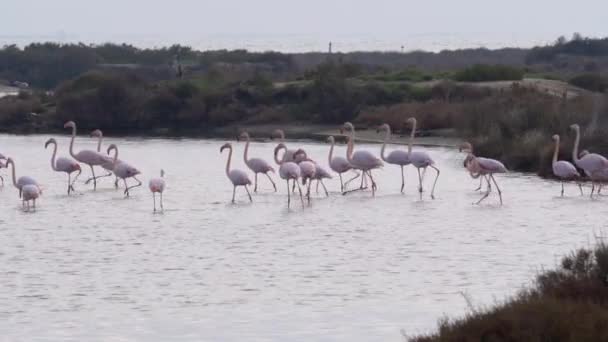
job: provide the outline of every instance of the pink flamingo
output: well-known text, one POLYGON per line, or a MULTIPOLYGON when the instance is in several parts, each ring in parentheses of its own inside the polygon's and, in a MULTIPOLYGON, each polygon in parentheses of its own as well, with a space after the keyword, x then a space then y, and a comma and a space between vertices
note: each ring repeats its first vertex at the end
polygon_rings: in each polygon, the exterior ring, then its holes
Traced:
POLYGON ((154 212, 156 212, 156 193, 159 193, 160 197, 160 207, 162 212, 164 210, 163 205, 163 193, 165 189, 164 170, 161 169, 160 174, 160 178, 154 178, 149 181, 149 188, 153 195, 154 207, 154 212))
POLYGON ((417 122, 415 118, 410 118, 406 121, 411 124, 412 124, 412 128, 408 147, 408 151, 409 159, 412 165, 417 169, 419 178, 419 188, 420 198, 422 198, 423 187, 422 184, 422 177, 420 171, 422 169, 426 171, 427 167, 430 167, 436 171, 436 175, 431 192, 431 198, 434 199, 434 192, 436 184, 440 174, 440 170, 435 166, 435 163, 430 156, 426 152, 422 151, 412 151, 413 144, 416 128, 417 122))
POLYGON ((50 138, 45 144, 45 150, 50 144, 54 144, 53 153, 51 159, 51 166, 54 171, 59 172, 65 172, 68 176, 68 185, 67 192, 70 196, 71 191, 75 191, 73 185, 76 181, 78 177, 81 173, 81 168, 79 164, 73 160, 64 157, 60 157, 56 158, 57 150, 57 143, 54 138, 50 138), (78 171, 78 172, 73 181, 71 179, 71 173, 78 171))
POLYGON ((343 192, 343 194, 354 191, 361 190, 363 189, 363 183, 366 174, 369 177, 372 185, 372 195, 375 195, 375 191, 377 187, 371 173, 372 170, 383 166, 383 161, 368 151, 358 151, 354 152, 355 130, 353 124, 347 121, 343 126, 343 129, 350 132, 346 156, 348 161, 354 168, 363 172, 361 185, 359 189, 343 192))
POLYGON ((33 178, 26 176, 19 177, 19 179, 16 179, 16 174, 14 161, 9 157, 6 162, 7 168, 10 163, 12 170, 12 178, 13 184, 19 191, 19 197, 22 198, 22 203, 24 210, 27 203, 27 211, 31 210, 30 209, 30 201, 32 201, 34 210, 36 207, 36 199, 40 196, 42 192, 37 182, 33 178))
MULTIPOLYGON (((599 184, 598 183, 598 188, 596 193, 599 195, 601 193, 601 189, 603 188, 604 183, 608 181, 608 168, 601 170, 597 172, 595 177, 599 184)), ((579 158, 581 158, 586 155, 590 153, 588 150, 582 150, 579 154, 579 158)))
POLYGON ((476 178, 480 176, 484 177, 487 180, 488 188, 486 192, 480 199, 476 204, 480 204, 484 199, 488 197, 491 191, 491 185, 490 180, 494 183, 497 189, 499 196, 501 205, 503 204, 502 197, 502 193, 493 175, 496 173, 503 173, 507 172, 506 166, 499 161, 494 159, 478 157, 474 156, 471 152, 468 152, 468 162, 470 165, 468 168, 473 178, 476 178))
POLYGON ((74 152, 74 142, 76 135, 77 129, 76 125, 73 121, 69 121, 65 123, 64 128, 72 128, 72 134, 69 151, 71 156, 79 162, 89 165, 91 171, 94 184, 94 190, 96 190, 96 181, 94 169, 94 166, 99 166, 103 164, 108 161, 108 157, 94 151, 90 150, 82 150, 77 153, 74 152))
POLYGON ((482 187, 483 180, 486 178, 482 177, 479 177, 479 175, 476 176, 474 175, 473 164, 469 163, 474 156, 473 150, 473 146, 468 142, 464 142, 459 148, 459 152, 466 152, 467 154, 463 162, 463 166, 469 171, 470 176, 474 179, 478 178, 480 179, 479 186, 473 191, 480 191, 482 187))
POLYGON ((250 170, 254 172, 254 192, 257 192, 258 182, 258 174, 261 173, 267 176, 267 177, 272 184, 275 192, 278 190, 275 183, 267 172, 275 172, 274 168, 270 164, 264 160, 259 158, 248 158, 248 153, 250 142, 250 135, 246 132, 242 132, 239 139, 245 139, 246 143, 244 151, 244 161, 247 166, 250 170))
POLYGON ((303 185, 307 186, 307 190, 306 195, 309 206, 310 204, 310 189, 312 181, 315 177, 317 169, 315 162, 308 158, 305 151, 300 148, 294 155, 294 160, 299 160, 298 165, 300 168, 300 176, 302 180, 303 185))
POLYGON ((386 146, 391 136, 391 127, 387 124, 383 124, 378 128, 377 133, 382 131, 386 132, 385 138, 381 150, 381 159, 385 162, 391 164, 400 166, 401 170, 401 176, 402 180, 401 189, 401 193, 403 193, 405 185, 404 172, 404 166, 410 165, 409 153, 405 151, 401 150, 395 150, 391 152, 388 156, 385 156, 385 152, 386 146))
POLYGON ((572 154, 573 160, 577 167, 584 170, 585 174, 591 178, 592 184, 592 188, 590 197, 593 198, 593 194, 595 189, 595 185, 601 175, 602 171, 608 167, 608 160, 604 157, 598 154, 592 153, 587 154, 579 158, 578 151, 580 139, 580 128, 578 124, 574 124, 569 127, 575 131, 576 135, 574 146, 572 154))
MULTIPOLYGON (((564 197, 564 180, 571 180, 580 178, 580 175, 575 166, 569 162, 564 160, 558 161, 558 157, 560 142, 560 137, 556 133, 552 138, 555 142, 555 147, 553 156, 552 161, 552 168, 554 175, 560 178, 561 188, 561 196, 564 197)), ((582 196, 583 194, 582 185, 578 183, 579 188, 582 196)))
POLYGON ((130 197, 130 189, 141 186, 142 184, 140 180, 135 177, 141 173, 139 170, 134 167, 123 161, 119 162, 118 159, 118 149, 115 144, 111 144, 106 151, 109 156, 111 150, 115 151, 113 159, 112 159, 114 164, 113 173, 119 178, 123 180, 125 188, 124 193, 126 197, 130 197), (138 184, 129 187, 127 183, 127 178, 132 178, 138 182, 138 184))
POLYGON ((333 136, 329 136, 328 141, 331 145, 329 152, 328 158, 329 166, 334 172, 338 173, 341 185, 341 192, 344 192, 345 187, 352 181, 359 177, 359 173, 356 172, 346 158, 339 156, 333 156, 333 153, 335 144, 335 140, 333 136), (356 174, 356 176, 348 180, 345 184, 342 178, 342 174, 347 172, 353 170, 356 174))
POLYGON ((285 161, 284 155, 281 161, 278 157, 278 154, 281 149, 286 150, 287 149, 284 143, 280 143, 275 147, 274 154, 274 158, 275 162, 279 165, 279 174, 280 178, 285 179, 287 184, 288 206, 289 209, 290 205, 290 190, 289 181, 292 179, 297 186, 299 191, 302 206, 304 209, 304 203, 301 188, 297 181, 301 174, 301 170, 299 166, 295 162, 289 161, 285 161))
POLYGON ((231 143, 227 143, 220 147, 220 153, 222 153, 224 149, 229 149, 229 153, 226 165, 226 174, 229 179, 233 185, 233 190, 232 203, 235 203, 235 198, 236 190, 237 186, 243 186, 246 190, 251 203, 252 202, 252 198, 250 193, 248 189, 248 185, 251 185, 251 181, 248 176, 245 172, 237 169, 230 169, 230 166, 233 149, 231 143))
MULTIPOLYGON (((112 174, 114 162, 109 158, 105 163, 101 164, 101 167, 105 169, 108 173, 104 175, 99 176, 95 177, 98 179, 111 176, 112 174)), ((101 150, 103 138, 103 133, 100 129, 96 129, 90 133, 90 136, 94 138, 98 138, 97 151, 99 153, 101 153, 101 150)), ((115 183, 114 181, 115 188, 118 188, 118 177, 115 176, 115 183)), ((92 180, 90 177, 84 184, 88 184, 92 180)), ((121 160, 117 160, 117 162, 121 162, 121 160)))

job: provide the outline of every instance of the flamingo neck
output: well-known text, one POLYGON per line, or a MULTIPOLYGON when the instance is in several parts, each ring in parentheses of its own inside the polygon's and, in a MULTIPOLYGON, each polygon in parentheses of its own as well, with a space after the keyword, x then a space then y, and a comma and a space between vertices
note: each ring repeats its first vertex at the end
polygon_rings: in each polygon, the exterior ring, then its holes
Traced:
POLYGON ((580 133, 579 129, 575 129, 576 133, 575 141, 573 149, 573 153, 572 157, 574 162, 577 163, 579 162, 578 152, 580 137, 580 133))
POLYGON ((391 132, 390 127, 388 127, 386 133, 385 137, 381 150, 381 157, 383 161, 386 161, 385 152, 386 146, 391 136, 391 132))
POLYGON ((347 156, 347 160, 352 163, 352 156, 354 148, 354 131, 352 131, 350 136, 348 140, 346 158, 347 156))
POLYGON ((410 138, 408 146, 408 154, 411 154, 412 152, 413 143, 415 135, 415 132, 417 123, 418 122, 414 121, 412 127, 411 133, 410 134, 410 138))
POLYGON ((278 150, 277 149, 274 155, 274 160, 276 164, 280 166, 281 164, 282 166, 282 163, 280 159, 278 157, 278 152, 281 149, 286 149, 286 147, 282 147, 278 150))
POLYGON ((555 142, 555 147, 553 155, 552 162, 553 164, 557 163, 558 154, 560 142, 559 139, 556 139, 555 142))
POLYGON ((246 136, 246 142, 244 152, 244 160, 245 164, 248 164, 248 151, 250 143, 250 139, 248 133, 246 136))
POLYGON ((74 143, 76 135, 76 125, 72 126, 72 136, 70 144, 69 151, 71 156, 77 159, 74 152, 74 143))
POLYGON ((56 142, 52 142, 53 146, 54 146, 52 155, 51 160, 51 166, 54 171, 58 171, 56 165, 55 161, 56 159, 57 148, 57 144, 56 142))
POLYGON ((228 157, 226 165, 226 175, 230 176, 229 175, 230 171, 230 167, 232 154, 232 146, 228 147, 229 151, 228 157))
POLYGON ((332 139, 328 157, 328 163, 331 164, 333 158, 333 154, 335 143, 334 139, 333 141, 332 139))
POLYGON ((117 162, 118 158, 118 151, 117 147, 114 147, 113 149, 114 151, 113 162, 114 166, 117 162))
POLYGON ((12 169, 12 181, 14 186, 18 189, 20 189, 19 185, 17 183, 16 178, 16 174, 14 162, 12 160, 8 160, 10 161, 7 161, 7 166, 10 162, 12 169))
POLYGON ((97 152, 101 152, 102 141, 103 139, 103 135, 100 135, 98 138, 97 152))

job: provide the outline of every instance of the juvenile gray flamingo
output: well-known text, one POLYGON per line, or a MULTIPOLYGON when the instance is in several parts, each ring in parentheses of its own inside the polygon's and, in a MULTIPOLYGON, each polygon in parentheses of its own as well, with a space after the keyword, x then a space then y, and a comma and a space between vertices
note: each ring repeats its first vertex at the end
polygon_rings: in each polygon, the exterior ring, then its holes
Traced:
POLYGON ((595 186, 601 176, 602 171, 608 167, 608 160, 604 157, 598 154, 592 153, 586 154, 579 158, 578 150, 580 139, 580 128, 578 124, 574 124, 569 127, 575 132, 576 136, 572 154, 572 158, 577 167, 584 170, 585 174, 590 177, 592 184, 592 188, 590 197, 593 198, 593 194, 595 190, 595 186))
POLYGON ((343 192, 343 194, 350 192, 364 189, 363 184, 366 175, 370 178, 372 190, 372 195, 374 195, 377 188, 376 184, 372 176, 371 171, 378 168, 382 167, 383 163, 381 159, 375 156, 370 152, 365 150, 359 151, 354 151, 355 131, 353 124, 349 122, 343 124, 343 129, 350 133, 348 140, 348 144, 346 157, 348 162, 356 169, 361 170, 363 174, 360 188, 358 189, 343 192))
POLYGON ((51 159, 51 166, 54 171, 59 172, 65 172, 68 176, 68 181, 67 194, 70 195, 71 191, 75 191, 73 185, 76 181, 78 177, 81 173, 81 168, 79 164, 73 160, 64 157, 60 157, 56 158, 57 150, 57 141, 53 138, 49 138, 45 144, 45 150, 50 144, 54 145, 53 151, 51 159), (79 171, 72 182, 71 178, 71 174, 77 171, 79 171))
POLYGON ((391 129, 389 125, 385 123, 378 128, 377 132, 384 132, 386 133, 383 144, 381 150, 381 159, 385 162, 391 164, 400 166, 401 172, 401 193, 403 193, 405 185, 404 171, 404 167, 411 163, 408 152, 403 150, 396 150, 392 151, 385 157, 386 144, 390 141, 391 135, 391 129))
POLYGON ((115 144, 111 144, 108 148, 106 152, 110 155, 110 151, 114 150, 115 152, 113 159, 114 166, 113 173, 119 178, 123 180, 125 188, 124 193, 126 197, 130 197, 130 190, 133 188, 138 187, 142 185, 142 183, 136 176, 142 173, 136 168, 123 161, 118 162, 118 149, 115 144), (136 185, 128 186, 127 182, 127 178, 132 178, 138 182, 136 185))
POLYGON ((94 185, 94 190, 96 190, 96 181, 94 169, 94 166, 99 166, 108 161, 108 157, 105 156, 100 153, 90 150, 82 150, 77 153, 74 152, 74 143, 77 131, 76 125, 73 121, 69 121, 64 124, 64 128, 72 128, 72 134, 69 151, 71 156, 79 162, 86 164, 90 167, 92 174, 93 181, 94 185))
POLYGON ((344 192, 346 186, 352 181, 359 177, 359 173, 353 169, 353 167, 346 158, 339 156, 333 156, 333 154, 335 143, 335 139, 333 136, 329 136, 327 140, 330 144, 330 148, 328 158, 328 162, 330 167, 334 172, 338 173, 340 181, 341 187, 340 191, 344 192), (342 174, 347 172, 351 170, 357 175, 343 183, 342 174))
MULTIPOLYGON (((561 196, 564 197, 564 181, 577 180, 581 177, 575 166, 569 162, 564 160, 558 161, 558 156, 560 144, 560 138, 557 134, 552 137, 555 143, 554 153, 552 160, 552 170, 555 176, 560 179, 561 187, 561 196)), ((579 182, 578 184, 581 195, 583 195, 582 185, 579 182)))
POLYGON ((246 132, 242 132, 239 138, 241 139, 245 139, 246 141, 243 157, 246 165, 254 174, 254 192, 257 192, 258 184, 258 174, 261 173, 265 175, 269 180, 271 182, 275 192, 277 191, 276 185, 268 173, 271 172, 275 172, 274 168, 270 164, 264 160, 260 158, 248 158, 248 154, 250 142, 250 135, 246 132))
POLYGON ((285 150, 287 149, 284 143, 280 143, 275 147, 274 154, 274 158, 275 162, 279 165, 279 174, 280 178, 285 180, 287 184, 288 208, 290 207, 290 202, 291 202, 289 181, 292 179, 297 186, 299 191, 302 206, 304 209, 304 204, 303 197, 300 185, 297 181, 301 174, 301 170, 299 166, 295 162, 291 161, 285 161, 285 158, 279 159, 278 154, 280 150, 285 150))
POLYGON ((419 186, 418 190, 420 194, 420 198, 422 198, 423 187, 422 182, 422 177, 420 171, 422 169, 426 170, 429 166, 436 171, 436 176, 432 188, 430 196, 433 200, 435 198, 434 195, 436 184, 440 174, 440 170, 435 166, 435 163, 431 157, 426 152, 422 151, 412 151, 413 143, 414 140, 417 122, 415 118, 410 118, 406 121, 412 125, 412 126, 408 148, 408 152, 410 163, 418 170, 419 186))
POLYGON ((163 205, 163 193, 165 189, 164 170, 161 169, 160 174, 160 178, 154 178, 149 181, 149 188, 153 195, 154 207, 154 212, 156 212, 156 194, 158 193, 160 196, 160 207, 162 212, 164 210, 163 205))
POLYGON ((26 205, 27 203, 27 210, 30 211, 30 200, 33 204, 33 209, 37 208, 35 204, 37 197, 38 199, 42 192, 37 182, 31 177, 25 176, 19 177, 19 179, 16 178, 15 163, 10 157, 6 161, 7 169, 9 164, 11 165, 12 169, 12 178, 13 184, 19 191, 19 196, 22 200, 22 205, 25 210, 26 205))
POLYGON ((252 183, 247 174, 243 171, 236 169, 230 169, 231 160, 233 149, 231 143, 227 143, 222 145, 220 149, 221 154, 225 149, 229 149, 229 154, 227 159, 226 168, 226 174, 228 178, 233 184, 233 190, 232 203, 235 203, 235 199, 236 189, 239 186, 243 186, 246 190, 251 203, 252 202, 252 198, 250 193, 248 189, 248 185, 252 183))

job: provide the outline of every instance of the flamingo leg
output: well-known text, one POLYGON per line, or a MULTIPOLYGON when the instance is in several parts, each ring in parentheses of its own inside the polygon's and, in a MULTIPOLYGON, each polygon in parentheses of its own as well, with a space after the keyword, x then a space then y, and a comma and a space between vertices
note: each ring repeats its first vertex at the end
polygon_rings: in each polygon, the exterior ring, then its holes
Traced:
POLYGON ((436 176, 432 187, 431 194, 431 198, 434 199, 435 199, 434 194, 436 184, 438 180, 440 174, 440 170, 436 167, 434 165, 430 165, 430 167, 434 169, 436 172, 436 176))
POLYGON ((258 173, 255 173, 254 178, 254 193, 257 193, 258 181, 258 173))
POLYGON ((290 190, 289 179, 286 180, 287 186, 288 202, 288 210, 290 206, 290 190))
POLYGON ((35 212, 36 208, 36 201, 35 197, 32 201, 33 209, 35 212))
POLYGON ((154 211, 155 213, 156 211, 156 193, 154 192, 152 193, 153 195, 154 211))
POLYGON ((323 182, 323 180, 319 180, 319 181, 321 184, 325 192, 327 198, 328 196, 329 198, 329 195, 326 187, 323 182))
POLYGON ((342 177, 342 173, 339 173, 339 177, 341 186, 341 192, 345 191, 344 190, 344 185, 342 177))
MULTIPOLYGON (((112 174, 111 172, 107 172, 109 173, 99 176, 94 176, 90 178, 85 181, 85 184, 89 184, 92 180, 95 181, 98 179, 111 176, 112 174)), ((118 183, 118 179, 116 177, 116 184, 118 183)))
POLYGON ((302 205, 302 208, 304 208, 304 202, 301 188, 299 183, 298 182, 294 182, 296 183, 298 188, 301 201, 302 205))
POLYGON ((67 194, 70 195, 71 187, 71 175, 72 174, 68 173, 68 181, 67 194))
POLYGON ((235 201, 236 187, 236 186, 233 186, 233 192, 232 201, 231 201, 234 205, 235 201))
POLYGON ((561 183, 561 197, 565 196, 564 195, 564 183, 563 181, 559 182, 561 183))
POLYGON ((370 179, 372 191, 372 195, 375 196, 375 191, 377 190, 377 186, 374 180, 373 179, 372 174, 370 169, 368 172, 368 175, 370 179))
POLYGON ((482 188, 483 181, 483 177, 481 177, 480 180, 478 188, 477 188, 473 191, 480 191, 482 188))
POLYGON ((581 195, 581 196, 585 195, 583 193, 582 184, 579 182, 577 182, 581 195))
POLYGON ((590 198, 593 199, 593 194, 595 190, 595 183, 592 178, 592 187, 591 191, 590 198))
POLYGON ((272 184, 274 189, 274 192, 277 192, 277 188, 275 183, 272 179, 268 173, 265 173, 265 174, 269 180, 272 184))
POLYGON ((297 179, 295 179, 293 180, 292 193, 295 193, 296 183, 297 183, 297 179))
POLYGON ((353 181, 359 177, 360 175, 356 170, 352 169, 353 173, 354 171, 356 175, 350 179, 345 182, 344 185, 345 187, 349 185, 348 184, 352 181, 353 181))
POLYGON ((126 187, 125 191, 128 197, 129 193, 129 190, 142 185, 142 182, 134 176, 132 178, 136 180, 138 183, 129 187, 127 187, 126 178, 125 181, 125 187, 126 187))
POLYGON ((401 166, 401 176, 402 180, 401 189, 401 193, 404 193, 405 182, 404 177, 404 168, 402 164, 401 166))
POLYGON ((309 180, 307 186, 307 191, 306 195, 308 204, 309 206, 311 202, 310 195, 310 191, 312 180, 309 180))
POLYGON ((89 165, 92 173, 92 177, 94 184, 94 190, 96 190, 96 179, 93 165, 89 165))
POLYGON ((503 203, 502 198, 502 194, 501 190, 492 174, 489 175, 490 178, 493 182, 497 189, 498 195, 499 193, 500 204, 502 205, 503 203))
POLYGON ((422 185, 422 177, 420 172, 420 168, 417 168, 419 181, 419 185, 418 190, 420 195, 420 199, 422 199, 422 194, 423 190, 422 185))
MULTIPOLYGON (((119 184, 119 180, 118 177, 115 177, 115 181, 114 183, 115 189, 118 189, 119 187, 118 182, 119 184)), ((107 174, 109 175, 105 175, 107 176, 111 176, 111 173, 107 174)))
POLYGON ((2 181, 2 186, 4 186, 4 179, 1 175, 0 178, 1 183, 2 181))
POLYGON ((247 185, 243 186, 245 187, 246 191, 251 203, 253 202, 252 199, 252 197, 250 193, 247 185))
POLYGON ((19 188, 19 198, 22 198, 22 190, 23 189, 19 188))
MULTIPOLYGON (((479 201, 474 204, 479 205, 484 199, 488 197, 491 192, 491 187, 490 180, 488 179, 486 179, 488 184, 487 190, 484 194, 480 199, 479 201)), ((486 176, 482 176, 485 178, 486 178, 486 176)))
POLYGON ((75 190, 73 186, 80 175, 81 175, 82 171, 82 170, 79 169, 77 174, 72 181, 70 185, 70 190, 74 192, 75 190))
POLYGON ((123 193, 127 196, 125 197, 129 197, 129 188, 127 184, 126 178, 123 178, 124 183, 125 187, 125 189, 123 193))

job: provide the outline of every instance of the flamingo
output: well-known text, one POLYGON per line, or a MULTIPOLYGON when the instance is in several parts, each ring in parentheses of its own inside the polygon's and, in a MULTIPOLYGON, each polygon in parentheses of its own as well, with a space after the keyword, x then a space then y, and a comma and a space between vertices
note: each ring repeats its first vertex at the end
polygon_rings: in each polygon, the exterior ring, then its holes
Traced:
POLYGON ((318 193, 319 188, 319 184, 321 184, 325 192, 327 198, 328 196, 329 198, 329 194, 326 187, 323 182, 323 179, 331 179, 332 177, 330 173, 322 167, 317 164, 316 169, 315 176, 312 178, 317 181, 316 186, 316 192, 318 193))
MULTIPOLYGON (((355 130, 353 124, 349 122, 345 122, 342 128, 350 133, 347 150, 347 160, 354 168, 363 171, 361 186, 358 190, 363 190, 363 183, 366 173, 372 184, 372 195, 374 195, 377 188, 376 184, 372 176, 371 171, 383 166, 383 161, 368 151, 358 151, 354 152, 355 130)), ((343 192, 345 195, 347 192, 343 192)))
POLYGON ((593 194, 595 189, 595 184, 601 175, 602 171, 608 167, 608 160, 604 157, 598 154, 592 153, 586 154, 579 158, 578 151, 580 139, 580 127, 578 124, 574 124, 569 127, 575 131, 576 136, 573 150, 572 154, 575 165, 581 169, 583 169, 586 175, 590 177, 592 182, 592 188, 590 197, 593 198, 593 194))
POLYGON ((405 185, 404 172, 404 166, 410 165, 409 153, 405 151, 401 150, 395 150, 391 152, 388 156, 385 156, 385 152, 386 146, 391 136, 391 127, 387 124, 383 124, 378 128, 377 133, 382 131, 386 132, 385 138, 381 150, 381 159, 385 162, 391 164, 400 166, 401 170, 401 176, 402 180, 401 189, 401 193, 403 193, 405 185))
POLYGON ((42 193, 38 184, 33 178, 26 176, 19 177, 19 179, 16 179, 15 165, 13 160, 9 157, 6 161, 6 166, 11 165, 12 169, 12 178, 13 184, 19 191, 19 197, 22 198, 22 203, 24 210, 27 203, 27 210, 30 211, 30 206, 29 202, 32 201, 34 210, 36 200, 42 193))
POLYGON ((69 121, 64 124, 64 128, 72 128, 72 134, 69 151, 71 156, 79 162, 89 165, 91 171, 94 184, 94 190, 96 190, 96 179, 94 170, 94 166, 99 166, 103 164, 108 161, 108 157, 94 151, 90 150, 82 150, 77 153, 74 152, 74 142, 76 135, 77 127, 74 121, 69 121))
MULTIPOLYGON (((569 162, 564 160, 558 161, 558 157, 560 142, 560 137, 556 133, 552 138, 555 142, 555 147, 553 156, 552 161, 552 168, 554 175, 560 178, 561 188, 561 196, 564 197, 564 180, 568 180, 577 179, 581 177, 575 166, 569 162)), ((583 194, 582 185, 578 183, 579 188, 582 196, 583 194)))
POLYGON ((70 196, 71 191, 75 191, 73 185, 78 177, 82 173, 81 168, 79 164, 73 160, 64 157, 60 157, 56 158, 57 150, 57 143, 54 138, 50 138, 45 144, 46 149, 50 144, 54 144, 53 153, 51 159, 51 166, 54 171, 67 173, 68 177, 68 185, 67 192, 70 196), (78 171, 78 172, 73 181, 71 179, 71 173, 78 171))
MULTIPOLYGON (((608 168, 601 170, 597 172, 595 177, 598 181, 598 188, 597 192, 598 196, 601 192, 602 187, 603 189, 603 183, 607 181, 608 181, 608 168)), ((586 155, 590 153, 588 150, 582 150, 579 154, 579 158, 581 158, 586 155)))
POLYGON ((252 202, 252 198, 250 193, 248 189, 248 185, 251 185, 251 181, 248 176, 245 172, 237 169, 230 169, 230 166, 233 149, 231 143, 227 143, 220 147, 220 153, 222 153, 224 149, 229 149, 229 153, 226 165, 226 174, 229 179, 233 185, 233 190, 232 203, 235 203, 235 198, 236 190, 237 186, 243 186, 246 190, 251 203, 252 202))
POLYGON ((341 185, 341 192, 344 192, 345 185, 349 185, 347 184, 360 176, 357 172, 356 176, 348 180, 345 184, 342 178, 342 174, 352 170, 356 172, 351 165, 346 158, 339 156, 333 156, 333 153, 335 144, 335 140, 333 136, 329 136, 327 140, 331 145, 329 152, 328 158, 328 162, 330 167, 334 172, 338 173, 341 185))
POLYGON ((297 165, 300 167, 302 183, 303 185, 307 186, 307 190, 306 195, 309 206, 310 204, 310 189, 312 181, 315 177, 317 170, 315 162, 308 158, 305 151, 300 148, 294 155, 294 160, 300 160, 297 165))
POLYGON ((474 170, 472 170, 473 166, 470 162, 473 157, 474 157, 473 150, 473 146, 468 142, 464 142, 459 148, 459 152, 466 152, 467 154, 463 162, 463 166, 468 170, 470 175, 472 179, 480 178, 479 186, 473 191, 479 191, 481 190, 484 177, 479 177, 479 175, 475 176, 474 174, 474 170))
POLYGON ((275 148, 274 153, 274 157, 275 161, 279 166, 279 174, 280 178, 285 179, 287 184, 288 206, 289 209, 290 205, 290 192, 289 181, 292 179, 297 186, 299 191, 302 206, 304 209, 304 203, 301 188, 297 181, 301 175, 301 171, 299 166, 295 162, 289 161, 285 161, 284 155, 281 161, 278 157, 278 154, 281 149, 286 150, 287 149, 284 143, 279 143, 275 148))
POLYGON ((160 173, 160 178, 154 178, 149 181, 149 188, 153 195, 154 207, 154 212, 156 212, 156 193, 159 193, 160 197, 160 207, 162 212, 164 210, 163 205, 163 194, 165 187, 164 172, 161 168, 160 173))
POLYGON ((248 153, 250 142, 250 137, 247 132, 243 132, 240 136, 240 139, 245 139, 246 143, 244 151, 244 161, 247 166, 250 170, 254 172, 254 192, 257 192, 258 180, 258 174, 261 173, 267 176, 269 180, 272 184, 275 192, 277 191, 276 185, 268 173, 269 172, 275 172, 274 168, 270 164, 264 160, 259 158, 248 158, 248 153))
POLYGON ((467 168, 474 179, 481 176, 486 179, 488 186, 486 193, 484 194, 476 204, 480 204, 484 199, 488 197, 491 191, 491 180, 495 185, 499 195, 501 205, 503 204, 502 197, 502 193, 493 175, 496 173, 505 173, 507 170, 503 163, 497 160, 488 158, 477 157, 472 154, 471 151, 468 151, 467 158, 469 166, 467 168))
POLYGON ((109 156, 111 150, 115 150, 114 156, 112 160, 114 165, 113 170, 114 174, 119 178, 123 180, 125 188, 124 193, 128 198, 130 194, 130 189, 141 186, 142 184, 140 180, 136 176, 141 173, 139 170, 125 162, 118 162, 118 149, 115 144, 111 144, 106 151, 109 156), (139 183, 129 187, 127 183, 127 178, 133 178, 139 183))
POLYGON ((440 170, 435 166, 435 163, 430 156, 426 152, 422 151, 412 151, 412 149, 416 128, 417 122, 415 118, 410 118, 406 121, 412 125, 408 150, 409 159, 412 165, 417 169, 419 178, 419 188, 420 198, 422 198, 423 187, 422 184, 422 177, 420 171, 423 168, 426 172, 427 167, 430 167, 436 171, 436 175, 431 192, 431 198, 434 199, 434 192, 437 181, 440 174, 440 170))
MULTIPOLYGON (((104 175, 99 176, 95 177, 98 179, 111 176, 112 174, 114 164, 112 159, 108 159, 105 163, 101 164, 101 167, 105 169, 108 173, 104 175)), ((103 133, 100 129, 96 129, 90 133, 90 136, 94 138, 98 138, 97 151, 99 153, 101 153, 101 149, 103 138, 103 133)), ((115 176, 115 183, 114 181, 115 188, 118 188, 118 177, 115 176)), ((93 178, 89 178, 84 184, 88 184, 93 178)), ((117 162, 121 163, 121 160, 117 160, 117 162)))

